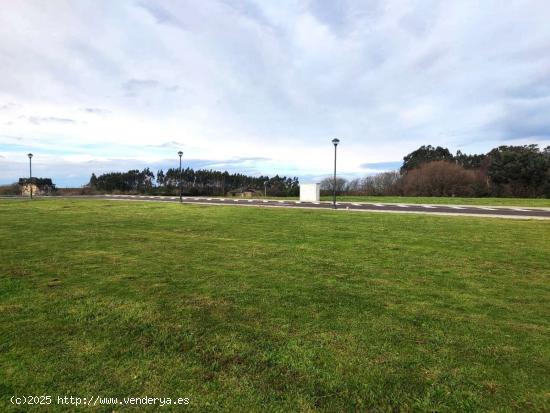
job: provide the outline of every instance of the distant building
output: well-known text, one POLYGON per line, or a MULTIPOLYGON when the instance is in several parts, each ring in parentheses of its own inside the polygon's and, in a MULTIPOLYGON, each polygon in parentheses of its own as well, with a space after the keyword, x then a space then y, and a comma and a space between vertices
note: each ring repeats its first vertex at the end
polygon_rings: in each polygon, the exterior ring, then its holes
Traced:
POLYGON ((50 178, 20 178, 18 183, 21 195, 24 196, 30 196, 32 188, 32 195, 49 195, 56 190, 55 185, 50 178))
POLYGON ((255 196, 258 192, 256 189, 252 188, 247 188, 245 189, 239 189, 228 191, 228 195, 238 197, 247 198, 251 198, 255 196))

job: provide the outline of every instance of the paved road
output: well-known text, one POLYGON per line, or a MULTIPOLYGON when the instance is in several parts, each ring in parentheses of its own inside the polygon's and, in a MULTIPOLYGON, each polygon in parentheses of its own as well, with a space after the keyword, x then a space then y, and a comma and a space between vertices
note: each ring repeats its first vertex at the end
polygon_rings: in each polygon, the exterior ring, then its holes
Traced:
MULTIPOLYGON (((521 218, 550 219, 550 208, 505 207, 487 206, 430 205, 414 204, 395 204, 352 202, 337 202, 337 209, 347 211, 389 212, 394 213, 420 213, 442 215, 461 215, 508 218, 521 218)), ((332 202, 302 202, 295 200, 270 200, 235 198, 193 197, 184 197, 182 203, 222 205, 233 205, 263 207, 307 208, 324 209, 332 209, 332 202)), ((100 195, 96 196, 77 197, 77 198, 123 200, 142 200, 160 202, 179 202, 179 197, 159 196, 117 195, 100 195)))
MULTIPOLYGON (((534 219, 550 219, 550 208, 509 207, 491 206, 481 206, 418 204, 401 204, 353 202, 337 202, 337 210, 342 211, 405 213, 417 213, 441 215, 458 215, 509 218, 534 219)), ((332 209, 332 203, 327 201, 315 202, 301 202, 297 200, 281 200, 233 198, 199 197, 183 197, 183 203, 193 204, 230 205, 264 207, 326 209, 332 209)), ((119 195, 98 195, 94 196, 76 196, 58 197, 63 198, 98 199, 117 200, 167 202, 174 202, 179 203, 179 197, 163 196, 119 195)), ((6 197, 0 196, 0 199, 29 199, 20 197, 6 197)))

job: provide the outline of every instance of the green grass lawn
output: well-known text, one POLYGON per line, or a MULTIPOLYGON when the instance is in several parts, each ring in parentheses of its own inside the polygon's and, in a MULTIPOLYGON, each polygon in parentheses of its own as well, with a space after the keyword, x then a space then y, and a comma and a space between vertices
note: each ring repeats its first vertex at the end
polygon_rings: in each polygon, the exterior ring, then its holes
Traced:
POLYGON ((8 398, 13 395, 34 395, 190 397, 189 407, 123 408, 106 406, 89 411, 203 411, 278 412, 507 411, 550 411, 550 222, 461 217, 357 213, 331 211, 185 205, 161 203, 69 200, 0 201, 0 412, 80 411, 73 406, 12 406, 8 398))
MULTIPOLYGON (((476 198, 454 197, 412 197, 390 196, 340 196, 336 198, 340 201, 365 202, 396 203, 423 204, 438 204, 461 205, 475 205, 498 206, 548 207, 550 207, 550 199, 540 198, 476 198)), ((331 201, 332 197, 323 195, 322 200, 331 201)))

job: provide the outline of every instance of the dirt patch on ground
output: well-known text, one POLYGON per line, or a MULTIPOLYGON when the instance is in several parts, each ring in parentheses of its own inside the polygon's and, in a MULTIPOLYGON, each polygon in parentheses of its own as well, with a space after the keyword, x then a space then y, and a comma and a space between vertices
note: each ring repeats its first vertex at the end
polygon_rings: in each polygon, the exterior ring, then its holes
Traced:
POLYGON ((8 266, 6 270, 5 271, 8 277, 15 278, 22 278, 27 277, 31 275, 30 271, 24 267, 20 265, 11 265, 13 266, 8 266))

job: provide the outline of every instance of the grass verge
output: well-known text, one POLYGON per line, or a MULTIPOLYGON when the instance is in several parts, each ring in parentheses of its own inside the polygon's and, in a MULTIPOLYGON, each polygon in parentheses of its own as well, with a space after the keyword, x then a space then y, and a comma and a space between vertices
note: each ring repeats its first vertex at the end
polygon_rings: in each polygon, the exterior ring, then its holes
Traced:
MULTIPOLYGON (((112 201, 48 200, 29 202, 0 201, 0 411, 49 411, 45 406, 11 406, 10 395, 72 395, 189 397, 193 411, 548 411, 550 380, 550 222, 493 219, 256 208, 203 206, 112 201)), ((74 407, 50 406, 51 411, 75 411, 74 407)), ((159 411, 158 407, 140 407, 137 411, 159 411)), ((162 411, 182 411, 181 407, 164 407, 162 411)), ((105 405, 97 411, 113 411, 105 405)))
MULTIPOLYGON (((506 206, 529 207, 550 207, 550 199, 540 198, 476 198, 454 197, 412 197, 390 196, 338 196, 337 200, 342 201, 359 202, 394 203, 422 204, 453 205, 470 205, 493 206, 506 206)), ((321 200, 329 201, 333 198, 329 196, 323 196, 321 200)))

